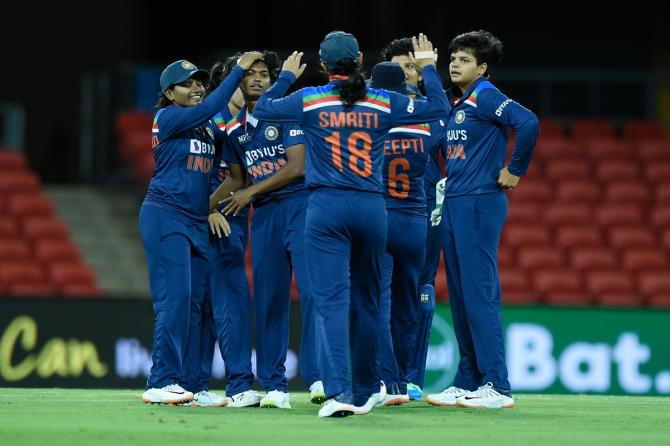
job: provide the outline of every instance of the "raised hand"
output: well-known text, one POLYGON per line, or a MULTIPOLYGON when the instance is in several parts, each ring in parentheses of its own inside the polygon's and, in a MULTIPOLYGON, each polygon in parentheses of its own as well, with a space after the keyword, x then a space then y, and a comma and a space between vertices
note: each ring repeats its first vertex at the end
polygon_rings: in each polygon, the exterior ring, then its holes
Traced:
POLYGON ((247 70, 257 61, 263 59, 263 54, 259 52, 255 51, 246 52, 238 59, 237 64, 238 65, 245 70, 247 70))
POLYGON ((420 33, 418 38, 414 36, 412 38, 412 42, 414 50, 414 54, 410 54, 410 60, 421 69, 428 65, 434 65, 437 59, 437 51, 433 49, 432 42, 422 33, 420 33))
POLYGON ((282 71, 288 71, 294 74, 296 78, 300 77, 306 68, 306 64, 300 65, 301 59, 304 53, 295 51, 283 62, 282 71))

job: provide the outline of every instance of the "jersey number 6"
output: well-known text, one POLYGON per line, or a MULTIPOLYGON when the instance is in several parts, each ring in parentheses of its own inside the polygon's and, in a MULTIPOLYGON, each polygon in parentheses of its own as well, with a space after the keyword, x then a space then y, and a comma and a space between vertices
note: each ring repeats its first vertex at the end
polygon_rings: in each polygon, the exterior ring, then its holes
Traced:
POLYGON ((406 171, 410 170, 410 161, 404 158, 395 158, 388 164, 388 192, 391 197, 399 199, 405 199, 408 197, 410 188, 409 176, 405 173, 400 173, 401 169, 406 172, 406 171), (400 186, 400 190, 397 189, 398 183, 400 186))
MULTIPOLYGON (((368 133, 360 131, 356 131, 351 133, 347 139, 347 144, 345 148, 345 157, 348 151, 348 163, 349 169, 357 175, 363 177, 367 177, 371 175, 372 169, 372 162, 370 157, 370 153, 372 145, 371 137, 368 133), (359 144, 362 146, 360 149, 359 144)), ((330 135, 323 139, 331 145, 332 159, 333 162, 340 172, 344 172, 344 167, 342 159, 341 139, 341 135, 339 131, 335 131, 330 135)))

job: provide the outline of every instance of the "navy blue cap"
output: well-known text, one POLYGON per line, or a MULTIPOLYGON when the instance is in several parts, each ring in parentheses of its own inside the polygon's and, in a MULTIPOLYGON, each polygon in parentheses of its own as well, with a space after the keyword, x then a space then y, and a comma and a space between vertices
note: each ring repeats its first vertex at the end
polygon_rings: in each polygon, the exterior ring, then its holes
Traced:
POLYGON ((204 81, 209 79, 209 74, 207 71, 199 69, 193 64, 186 60, 178 60, 167 66, 163 71, 160 77, 160 86, 162 91, 165 92, 171 86, 185 81, 191 78, 199 79, 204 81))
POLYGON ((357 61, 359 54, 359 46, 357 40, 352 34, 341 31, 333 31, 326 36, 320 45, 319 55, 321 60, 331 69, 336 67, 338 61, 348 58, 357 61))
POLYGON ((416 92, 408 86, 406 82, 406 75, 402 68, 399 64, 392 62, 380 62, 373 67, 370 85, 372 88, 379 89, 383 89, 396 92, 405 96, 413 94, 417 94, 418 88, 416 92))

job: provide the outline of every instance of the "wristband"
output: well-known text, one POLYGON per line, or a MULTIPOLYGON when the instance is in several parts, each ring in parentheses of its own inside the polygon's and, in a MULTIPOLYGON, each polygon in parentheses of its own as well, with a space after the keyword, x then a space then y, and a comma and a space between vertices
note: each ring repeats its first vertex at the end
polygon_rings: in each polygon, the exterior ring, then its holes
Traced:
POLYGON ((419 51, 414 53, 415 58, 417 59, 432 58, 432 59, 437 60, 437 55, 432 51, 419 51))

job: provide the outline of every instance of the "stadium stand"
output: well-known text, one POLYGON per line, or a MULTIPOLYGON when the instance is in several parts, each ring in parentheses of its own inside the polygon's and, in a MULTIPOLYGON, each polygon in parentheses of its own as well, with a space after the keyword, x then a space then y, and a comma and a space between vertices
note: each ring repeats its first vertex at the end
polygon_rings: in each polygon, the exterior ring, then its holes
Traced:
POLYGON ((0 219, 0 294, 12 296, 58 296, 71 297, 77 295, 78 290, 71 287, 76 284, 83 284, 87 285, 86 296, 98 296, 102 293, 97 284, 96 274, 83 261, 78 247, 70 241, 68 227, 56 216, 54 203, 43 193, 41 182, 36 174, 30 170, 27 161, 21 152, 12 150, 0 150, 0 208, 2 212, 0 219), (53 270, 86 271, 86 281, 83 280, 84 274, 54 274, 53 270))

